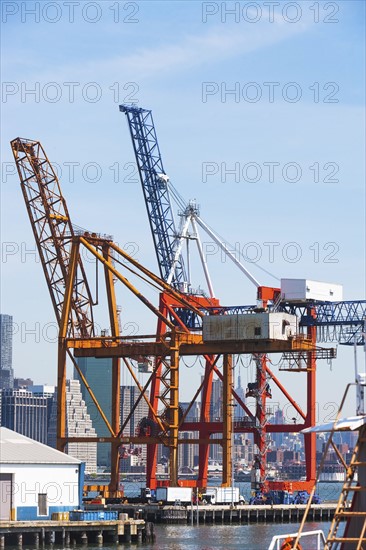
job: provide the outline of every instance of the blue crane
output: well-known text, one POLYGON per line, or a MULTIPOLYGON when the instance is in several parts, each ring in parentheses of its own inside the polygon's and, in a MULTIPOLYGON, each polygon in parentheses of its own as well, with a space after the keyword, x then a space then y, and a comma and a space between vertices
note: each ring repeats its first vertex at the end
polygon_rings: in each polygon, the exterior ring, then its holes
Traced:
MULTIPOLYGON (((170 199, 168 185, 169 179, 164 169, 151 110, 149 110, 134 106, 120 105, 120 109, 127 117, 137 165, 142 186, 160 272, 162 279, 167 280, 169 276, 174 259, 177 242, 177 231, 170 199)), ((180 290, 186 289, 187 283, 187 276, 183 259, 181 255, 176 262, 171 284, 180 290)))

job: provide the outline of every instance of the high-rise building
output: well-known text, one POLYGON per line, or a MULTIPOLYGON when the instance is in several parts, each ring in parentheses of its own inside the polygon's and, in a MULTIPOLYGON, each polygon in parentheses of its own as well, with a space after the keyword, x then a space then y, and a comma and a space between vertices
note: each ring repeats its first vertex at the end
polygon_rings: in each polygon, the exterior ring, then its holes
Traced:
MULTIPOLYGON (((234 419, 237 420, 243 419, 243 417, 247 416, 246 412, 245 411, 239 403, 235 403, 234 412, 234 419)), ((235 391, 240 399, 242 400, 245 405, 245 393, 243 387, 242 389, 241 381, 241 377, 239 374, 238 379, 238 385, 235 389, 235 391)))
MULTIPOLYGON (((210 421, 222 421, 223 417, 222 416, 223 387, 221 379, 217 379, 213 381, 212 386, 212 390, 210 408, 210 421)), ((211 459, 217 462, 222 462, 222 446, 219 444, 211 444, 209 453, 211 459)), ((221 434, 213 434, 211 437, 212 440, 217 439, 221 439, 221 434)))
POLYGON ((32 379, 28 378, 27 379, 21 378, 14 378, 14 389, 29 389, 29 387, 34 385, 34 383, 32 379))
POLYGON ((212 391, 210 409, 210 420, 213 421, 222 420, 222 413, 223 391, 223 385, 221 379, 213 380, 212 387, 212 391))
MULTIPOLYGON (((284 433, 278 432, 280 433, 272 433, 271 436, 274 443, 275 450, 276 449, 280 449, 284 441, 284 433)), ((285 422, 284 414, 282 409, 277 409, 275 412, 273 420, 271 421, 272 423, 277 425, 282 424, 286 423, 285 422)))
MULTIPOLYGON (((178 462, 180 468, 185 468, 187 467, 191 469, 198 465, 199 459, 199 448, 198 444, 180 444, 178 448, 178 462)), ((199 422, 200 418, 200 406, 198 402, 194 402, 188 413, 185 418, 185 422, 199 422)), ((191 431, 189 432, 183 432, 182 435, 183 438, 199 438, 199 431, 191 431)), ((179 404, 182 409, 183 413, 185 413, 190 404, 189 402, 180 402, 179 404)))
MULTIPOLYGON (((122 427, 131 412, 140 394, 139 389, 135 386, 121 386, 120 403, 120 424, 122 427)), ((144 398, 141 398, 130 418, 123 431, 123 435, 130 436, 137 435, 138 426, 143 417, 148 417, 149 408, 144 398)), ((146 466, 146 460, 147 450, 146 445, 140 445, 136 448, 130 447, 126 449, 126 453, 131 452, 137 457, 134 461, 134 463, 125 461, 121 466, 127 468, 127 464, 132 464, 137 467, 142 465, 146 466)), ((145 394, 148 399, 149 393, 147 391, 145 394)))
POLYGON ((13 388, 14 373, 12 366, 12 346, 13 324, 13 320, 12 316, 4 314, 0 314, 0 389, 9 389, 13 388))
MULTIPOLYGON (((186 444, 179 444, 178 447, 178 461, 179 469, 183 469, 188 468, 192 470, 196 464, 197 460, 194 459, 197 455, 198 445, 186 444)), ((197 432, 187 431, 180 434, 182 438, 192 438, 197 437, 197 432)))
MULTIPOLYGON (((49 437, 50 423, 52 408, 55 397, 55 393, 56 389, 55 386, 47 385, 34 385, 33 383, 28 385, 24 385, 23 388, 32 393, 33 396, 38 397, 42 397, 47 399, 47 443, 49 446, 48 439, 49 437)), ((19 380, 18 378, 14 381, 19 380)), ((53 446, 56 447, 56 445, 53 446)))
MULTIPOLYGON (((91 358, 78 358, 78 365, 81 371, 86 378, 90 387, 96 398, 108 421, 111 422, 112 402, 111 387, 112 389, 112 359, 107 358, 105 359, 89 357, 91 358)), ((74 378, 80 382, 81 390, 83 399, 86 405, 95 430, 98 437, 109 437, 110 433, 103 419, 90 395, 75 369, 74 378)), ((97 465, 109 469, 111 464, 110 445, 105 443, 97 443, 97 465)))
MULTIPOLYGON (((67 380, 66 385, 66 433, 67 437, 96 437, 96 433, 94 428, 84 400, 83 400, 79 380, 67 380)), ((71 456, 85 462, 85 473, 95 473, 97 470, 97 443, 93 442, 74 442, 67 445, 66 452, 71 456)), ((51 409, 49 417, 48 445, 56 448, 57 420, 57 389, 53 395, 51 409)), ((43 391, 47 396, 47 390, 51 387, 43 386, 34 386, 35 391, 43 391)))
POLYGON ((48 417, 48 398, 34 395, 29 391, 22 389, 17 390, 13 389, 3 389, 1 403, 1 425, 37 441, 47 444, 48 417))
MULTIPOLYGON (((140 395, 139 389, 135 386, 121 386, 120 391, 121 391, 120 398, 120 422, 122 426, 130 413, 140 395)), ((141 398, 138 404, 132 414, 130 419, 126 425, 126 426, 122 434, 131 436, 136 435, 138 426, 142 418, 148 416, 149 408, 144 398, 141 398)), ((146 397, 149 398, 149 392, 145 392, 146 397)))
MULTIPOLYGON (((189 411, 185 419, 188 422, 199 422, 200 418, 200 404, 196 402, 194 402, 189 411)), ((190 404, 190 402, 179 402, 179 404, 183 411, 184 414, 190 404)))

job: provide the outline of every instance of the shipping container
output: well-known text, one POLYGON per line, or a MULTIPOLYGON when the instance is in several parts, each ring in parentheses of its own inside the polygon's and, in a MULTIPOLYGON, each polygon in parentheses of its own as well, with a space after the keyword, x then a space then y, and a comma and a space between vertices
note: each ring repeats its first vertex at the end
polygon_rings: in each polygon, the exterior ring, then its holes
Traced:
POLYGON ((89 511, 77 510, 69 512, 69 517, 70 521, 109 521, 118 520, 118 511, 106 510, 91 510, 89 511))

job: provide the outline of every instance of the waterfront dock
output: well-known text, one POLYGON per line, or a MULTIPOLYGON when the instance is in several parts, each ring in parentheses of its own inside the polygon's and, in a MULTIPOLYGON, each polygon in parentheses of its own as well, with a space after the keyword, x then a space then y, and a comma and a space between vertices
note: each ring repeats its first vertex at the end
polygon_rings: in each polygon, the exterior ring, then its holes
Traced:
MULTIPOLYGON (((139 517, 148 522, 167 524, 185 524, 189 523, 210 524, 227 524, 236 523, 240 524, 259 523, 281 523, 300 522, 303 516, 307 505, 240 505, 232 507, 228 505, 218 506, 206 505, 192 506, 161 506, 152 504, 148 505, 125 504, 113 506, 113 510, 117 508, 121 512, 127 513, 131 517, 139 517)), ((306 521, 330 521, 335 513, 336 503, 312 504, 306 521)))
POLYGON ((12 545, 20 547, 31 544, 35 546, 46 544, 61 544, 65 546, 76 544, 81 544, 111 542, 140 542, 154 539, 153 525, 147 523, 141 519, 128 519, 124 520, 100 521, 55 521, 51 520, 37 521, 0 521, 0 549, 12 545))

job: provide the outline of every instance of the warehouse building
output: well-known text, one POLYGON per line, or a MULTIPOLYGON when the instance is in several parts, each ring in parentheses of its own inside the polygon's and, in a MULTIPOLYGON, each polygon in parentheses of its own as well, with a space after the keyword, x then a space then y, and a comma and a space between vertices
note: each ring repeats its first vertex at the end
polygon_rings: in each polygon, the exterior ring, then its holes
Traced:
POLYGON ((84 475, 84 464, 72 457, 6 428, 0 427, 0 520, 33 520, 50 519, 53 512, 63 512, 79 508, 82 504, 82 494, 84 475))

